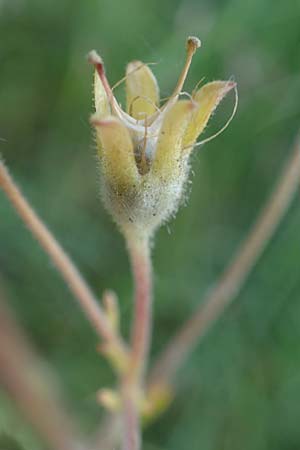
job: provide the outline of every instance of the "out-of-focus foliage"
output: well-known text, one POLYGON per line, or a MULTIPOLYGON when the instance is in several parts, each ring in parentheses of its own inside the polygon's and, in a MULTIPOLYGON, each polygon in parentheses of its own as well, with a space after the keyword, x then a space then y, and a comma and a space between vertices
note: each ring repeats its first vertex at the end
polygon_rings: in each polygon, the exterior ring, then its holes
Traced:
MULTIPOLYGON (((152 0, 86 0, 0 0, 0 151, 29 199, 71 256, 99 295, 106 287, 115 288, 120 298, 124 325, 130 320, 132 286, 124 243, 99 201, 97 166, 88 118, 92 110, 92 70, 84 58, 89 49, 96 48, 104 58, 110 80, 114 83, 123 76, 125 66, 132 58, 157 63, 153 68, 162 88, 162 98, 170 94, 184 58, 184 40, 187 35, 199 35, 204 46, 196 55, 187 84, 189 92, 204 75, 206 80, 235 78, 239 87, 240 103, 237 115, 228 130, 220 137, 194 153, 191 195, 187 206, 181 209, 176 219, 158 233, 153 253, 155 268, 155 314, 153 356, 201 300, 201 296, 214 282, 249 229, 274 184, 300 124, 300 0, 213 0, 152 0)), ((169 411, 145 431, 145 450, 236 450, 294 450, 300 447, 300 301, 300 239, 299 196, 238 298, 197 349, 179 376, 179 393, 169 411)), ((54 368, 60 377, 68 400, 86 430, 94 429, 103 413, 95 400, 95 392, 100 386, 113 384, 112 371, 96 351, 96 340, 93 332, 50 263, 11 209, 4 197, 0 194, 0 264, 1 278, 16 314, 40 353, 54 368)), ((13 433, 21 418, 13 417, 7 398, 0 406, 0 433, 13 433)), ((206 137, 224 124, 233 104, 228 98, 206 131, 206 137)), ((23 425, 24 445, 32 439, 23 425)), ((121 86, 117 91, 123 99, 121 86)))

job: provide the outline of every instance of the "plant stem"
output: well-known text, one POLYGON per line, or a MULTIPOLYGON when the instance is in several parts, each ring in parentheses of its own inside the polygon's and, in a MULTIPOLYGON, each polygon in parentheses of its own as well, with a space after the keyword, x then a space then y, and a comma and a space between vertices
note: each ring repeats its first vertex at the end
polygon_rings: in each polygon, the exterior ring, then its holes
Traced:
POLYGON ((50 257, 64 280, 79 303, 82 309, 98 334, 113 346, 122 356, 125 352, 125 346, 123 342, 115 332, 96 298, 75 266, 51 233, 38 216, 29 204, 13 180, 3 163, 0 160, 0 186, 23 221, 27 226, 41 246, 50 257))
POLYGON ((4 301, 2 293, 0 295, 0 382, 25 416, 33 425, 41 437, 43 437, 53 450, 79 450, 87 447, 80 444, 83 441, 77 437, 78 429, 69 415, 65 411, 55 388, 52 382, 52 378, 45 369, 35 354, 19 327, 4 301))
MULTIPOLYGON (((274 235, 281 221, 288 209, 300 184, 300 136, 299 136, 284 168, 269 199, 263 207, 261 212, 252 229, 240 246, 231 262, 213 288, 207 294, 204 300, 192 316, 183 325, 162 352, 150 373, 147 383, 147 391, 150 396, 157 386, 162 388, 171 386, 178 370, 183 364, 196 345, 205 335, 208 330, 223 313, 227 305, 236 298, 250 274, 255 264, 274 235)), ((97 443, 102 441, 104 433, 107 440, 115 443, 118 438, 115 431, 119 418, 110 416, 108 420, 110 424, 110 437, 102 429, 97 438, 97 443)))
POLYGON ((156 384, 170 384, 179 367, 183 364, 188 356, 202 337, 223 312, 228 304, 232 302, 240 291, 250 274, 252 269, 274 234, 281 220, 284 216, 291 202, 300 183, 300 138, 298 138, 293 151, 268 201, 262 210, 252 229, 237 251, 232 260, 217 283, 207 294, 202 303, 190 318, 170 341, 166 349, 162 352, 149 377, 150 388, 156 384))
POLYGON ((131 346, 128 369, 121 379, 121 390, 123 402, 123 425, 122 450, 140 450, 141 446, 140 415, 140 405, 145 371, 147 364, 151 338, 152 304, 152 297, 151 264, 149 242, 148 238, 142 239, 127 239, 128 248, 131 264, 134 282, 134 312, 131 336, 131 346))
POLYGON ((122 419, 121 414, 117 413, 107 413, 101 422, 96 432, 92 438, 91 450, 110 450, 117 449, 120 442, 120 438, 122 435, 122 419))
POLYGON ((134 386, 130 384, 127 385, 125 381, 122 386, 123 412, 123 429, 122 450, 141 450, 141 436, 140 417, 137 398, 134 392, 134 386))
POLYGON ((132 243, 131 241, 128 246, 135 288, 134 301, 134 314, 131 338, 131 366, 132 376, 137 378, 141 382, 146 368, 151 339, 152 315, 152 274, 150 252, 149 245, 149 241, 146 237, 145 239, 132 243))

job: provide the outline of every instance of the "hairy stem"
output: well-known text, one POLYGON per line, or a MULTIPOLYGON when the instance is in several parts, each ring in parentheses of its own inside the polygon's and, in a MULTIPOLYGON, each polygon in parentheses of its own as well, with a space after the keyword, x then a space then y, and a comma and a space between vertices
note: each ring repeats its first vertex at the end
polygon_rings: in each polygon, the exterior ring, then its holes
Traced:
POLYGON ((0 186, 23 221, 37 240, 41 246, 50 257, 57 269, 75 297, 78 301, 82 309, 98 334, 108 342, 112 344, 117 351, 123 354, 125 353, 125 346, 107 319, 105 314, 94 295, 75 266, 51 233, 38 216, 29 204, 13 180, 3 163, 0 160, 0 186))
POLYGON ((128 245, 135 287, 134 302, 134 314, 131 338, 131 367, 132 375, 136 377, 141 381, 143 377, 146 368, 151 339, 152 313, 152 281, 150 252, 148 239, 134 243, 128 245))
POLYGON ((134 295, 134 312, 131 336, 131 346, 128 369, 121 379, 121 390, 123 402, 123 423, 122 450, 139 450, 141 446, 140 415, 140 406, 145 369, 146 369, 151 337, 152 305, 151 259, 150 258, 149 239, 128 239, 127 241, 133 275, 135 292, 134 295))
POLYGON ((150 375, 150 385, 163 384, 170 384, 178 369, 184 362, 195 346, 207 331, 223 312, 227 305, 234 300, 250 274, 252 269, 272 237, 291 202, 300 183, 300 141, 298 137, 293 151, 279 179, 271 196, 246 239, 242 244, 216 285, 208 292, 203 302, 172 339, 165 350, 161 354, 150 375))

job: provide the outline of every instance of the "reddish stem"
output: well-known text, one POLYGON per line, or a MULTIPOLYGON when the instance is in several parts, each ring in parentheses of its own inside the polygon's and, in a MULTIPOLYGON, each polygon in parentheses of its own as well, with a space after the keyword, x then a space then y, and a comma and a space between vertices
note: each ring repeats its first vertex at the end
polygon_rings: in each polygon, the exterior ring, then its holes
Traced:
POLYGON ((131 366, 130 371, 132 376, 141 382, 143 377, 147 362, 151 339, 152 305, 152 297, 151 264, 149 245, 148 239, 129 245, 129 251, 131 262, 135 288, 134 311, 134 315, 131 339, 131 366))
POLYGON ((123 429, 124 427, 122 446, 122 450, 141 450, 141 441, 140 420, 139 413, 135 396, 131 386, 126 386, 126 383, 123 387, 123 407, 124 411, 123 416, 123 429))
POLYGON ((122 450, 141 450, 140 413, 141 390, 144 379, 145 370, 147 363, 151 337, 152 303, 151 272, 151 265, 149 245, 149 239, 128 239, 128 247, 131 263, 135 289, 134 300, 134 314, 131 337, 131 350, 128 370, 121 379, 121 385, 123 404, 123 427, 122 450))

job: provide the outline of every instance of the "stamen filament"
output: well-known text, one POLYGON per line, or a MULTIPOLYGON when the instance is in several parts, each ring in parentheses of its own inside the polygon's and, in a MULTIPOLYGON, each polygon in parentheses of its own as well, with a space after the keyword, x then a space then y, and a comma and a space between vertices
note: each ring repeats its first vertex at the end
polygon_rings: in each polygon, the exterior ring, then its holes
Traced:
MULTIPOLYGON (((138 100, 141 99, 145 100, 147 102, 156 109, 156 112, 160 112, 160 110, 158 106, 149 98, 145 96, 141 95, 137 95, 137 96, 133 98, 130 104, 129 109, 129 115, 132 116, 132 111, 134 103, 138 100)), ((139 114, 143 114, 145 113, 141 113, 139 114)), ((138 118, 137 120, 139 120, 138 118)))
POLYGON ((131 72, 126 74, 126 75, 113 85, 111 89, 113 91, 127 79, 129 75, 130 75, 140 69, 141 67, 146 66, 156 65, 159 63, 155 62, 150 62, 146 63, 140 63, 142 64, 134 68, 131 72))
POLYGON ((196 37, 188 37, 186 45, 187 54, 186 56, 186 60, 184 66, 180 75, 176 86, 173 93, 169 99, 169 101, 164 105, 163 109, 173 103, 177 99, 181 92, 189 70, 192 60, 193 56, 198 48, 200 48, 201 44, 201 41, 196 37))
POLYGON ((229 82, 228 85, 228 91, 232 89, 233 88, 234 89, 235 97, 235 101, 232 112, 229 118, 226 122, 224 126, 220 127, 222 128, 212 135, 206 138, 201 141, 196 142, 196 144, 184 148, 183 150, 185 150, 191 147, 197 147, 202 145, 214 139, 225 131, 233 119, 236 113, 238 105, 238 100, 239 102, 238 95, 237 86, 235 82, 229 82))
MULTIPOLYGON (((169 98, 167 102, 160 108, 160 113, 165 112, 167 108, 171 107, 177 100, 181 92, 189 70, 192 60, 193 56, 197 49, 201 47, 201 42, 199 38, 195 37, 188 37, 186 44, 186 48, 187 52, 186 59, 184 66, 180 75, 176 86, 172 94, 169 98)), ((153 124, 158 116, 159 113, 154 113, 149 119, 148 124, 149 126, 153 124)))

